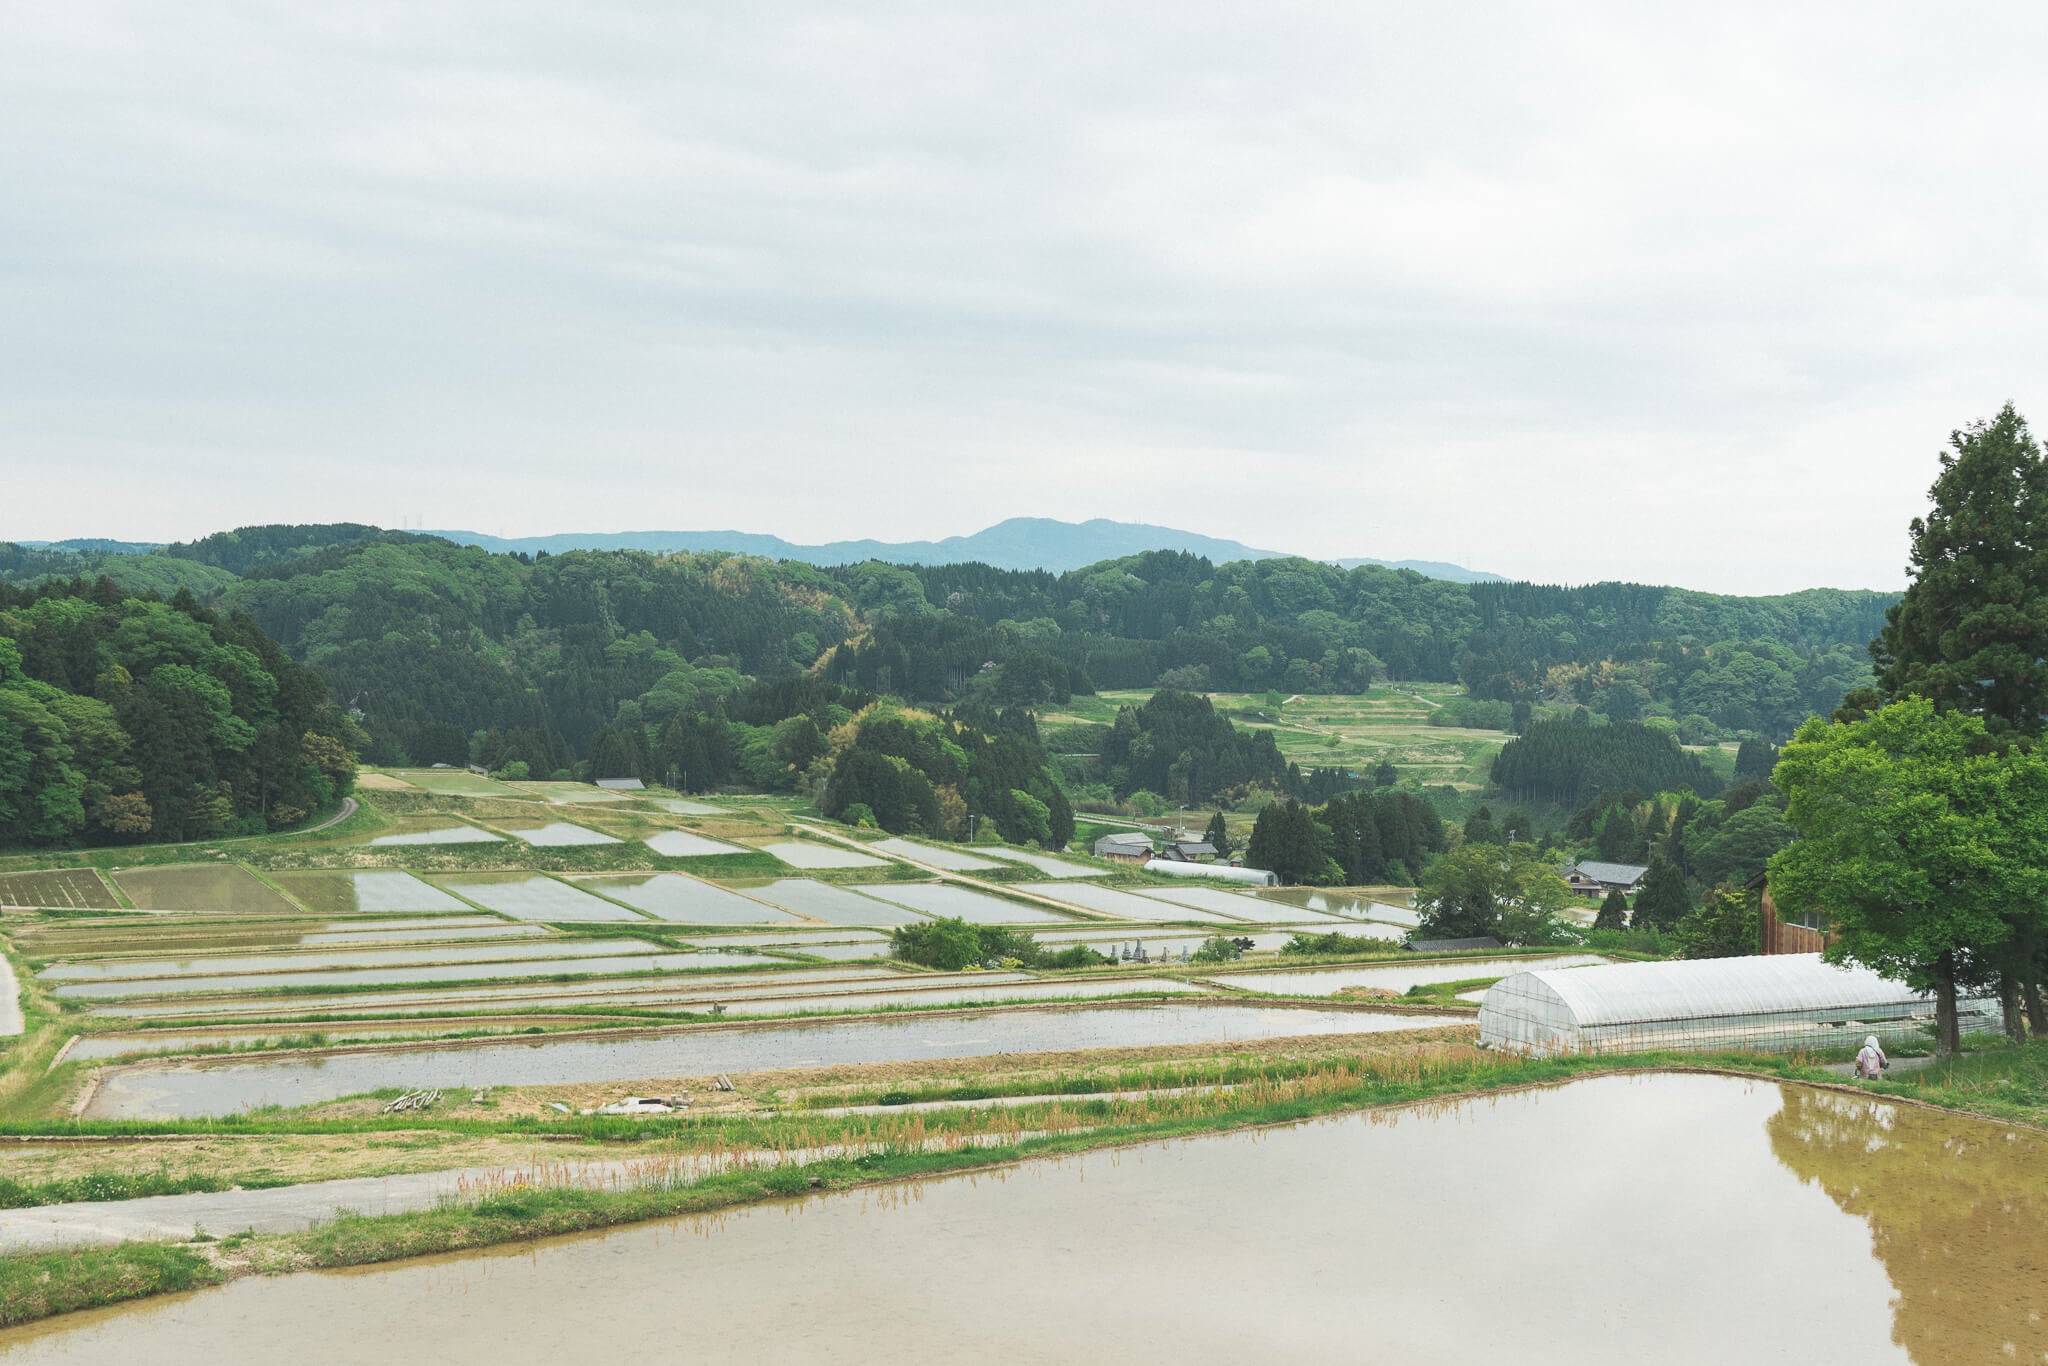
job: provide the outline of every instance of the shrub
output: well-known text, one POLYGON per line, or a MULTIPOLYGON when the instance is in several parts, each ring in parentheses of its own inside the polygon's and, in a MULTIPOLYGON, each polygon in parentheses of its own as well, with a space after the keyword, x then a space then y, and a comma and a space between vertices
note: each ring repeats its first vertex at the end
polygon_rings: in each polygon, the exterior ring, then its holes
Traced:
POLYGON ((1241 938, 1232 939, 1218 936, 1207 939, 1193 955, 1191 961, 1198 963, 1209 964, 1237 961, 1252 945, 1252 940, 1241 938))

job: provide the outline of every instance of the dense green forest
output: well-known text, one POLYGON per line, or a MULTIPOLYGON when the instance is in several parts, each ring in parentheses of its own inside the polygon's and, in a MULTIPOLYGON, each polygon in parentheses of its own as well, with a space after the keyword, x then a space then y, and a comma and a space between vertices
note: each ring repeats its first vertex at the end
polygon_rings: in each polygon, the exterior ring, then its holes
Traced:
POLYGON ((0 586, 0 845, 188 839, 289 827, 335 801, 353 781, 352 728, 333 705, 318 675, 291 659, 246 616, 214 613, 182 594, 170 601, 134 597, 103 581, 51 582, 30 590, 0 586))
POLYGON ((1492 763, 1493 785, 1510 799, 1577 807, 1598 794, 1685 788, 1710 796, 1722 785, 1697 757, 1679 747, 1668 733, 1633 722, 1595 726, 1582 714, 1572 719, 1547 719, 1531 723, 1525 732, 1507 743, 1492 763))
POLYGON ((1198 691, 1360 692, 1381 679, 1463 682, 1476 699, 1583 706, 1619 721, 1670 717, 1687 743, 1705 743, 1750 731, 1782 739, 1808 715, 1827 710, 1871 676, 1867 648, 1895 595, 1820 589, 1760 599, 1615 583, 1570 588, 1514 583, 1457 584, 1372 565, 1348 570, 1295 558, 1215 565, 1194 556, 1157 551, 1061 575, 963 565, 912 567, 861 566, 833 571, 846 595, 874 625, 869 635, 831 660, 832 675, 864 686, 946 700, 983 693, 1000 704, 1058 701, 1069 693, 1163 685, 1198 691))
MULTIPOLYGON (((1284 762, 1269 735, 1239 733, 1198 694, 1205 689, 1363 691, 1386 679, 1461 680, 1469 691, 1450 720, 1520 731, 1495 773, 1509 799, 1575 809, 1597 791, 1714 790, 1714 779, 1671 740, 1776 739, 1872 677, 1863 645, 1883 624, 1887 595, 1820 590, 1771 598, 1736 598, 1633 585, 1456 584, 1374 566, 1351 569, 1289 559, 1219 565, 1183 553, 1153 552, 1061 574, 960 565, 905 567, 871 563, 828 569, 728 555, 621 552, 510 555, 354 524, 242 528, 148 553, 0 546, 0 579, 20 584, 104 576, 115 588, 66 588, 60 596, 177 594, 269 638, 318 676, 358 728, 369 762, 477 764, 539 777, 637 775, 698 788, 733 783, 808 792, 830 809, 861 808, 881 825, 938 832, 985 817, 1028 838, 1072 820, 1029 713, 1108 686, 1164 689, 1105 728, 1063 734, 1068 778, 1114 800, 1149 791, 1186 804, 1235 803, 1261 792, 1326 799, 1358 781, 1336 771, 1303 776, 1284 762), (892 708, 927 707, 930 727, 913 737, 861 717, 887 697, 892 708), (1596 723, 1565 729, 1573 711, 1596 723)), ((191 828, 169 796, 163 818, 191 828)))

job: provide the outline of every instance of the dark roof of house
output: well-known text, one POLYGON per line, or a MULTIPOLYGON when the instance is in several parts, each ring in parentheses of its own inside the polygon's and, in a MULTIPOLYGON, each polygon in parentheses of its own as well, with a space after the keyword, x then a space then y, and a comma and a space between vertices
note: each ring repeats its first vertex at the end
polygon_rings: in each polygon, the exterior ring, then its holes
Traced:
POLYGON ((1574 871, 1588 878, 1604 883, 1629 884, 1641 879, 1648 871, 1647 866, 1595 861, 1581 861, 1573 869, 1567 869, 1568 873, 1574 871))
POLYGON ((1181 854, 1188 856, 1213 856, 1218 852, 1213 845, 1205 841, 1176 841, 1172 847, 1181 854))
POLYGON ((1429 953, 1435 953, 1465 950, 1496 950, 1504 947, 1501 941, 1491 936, 1480 937, 1410 941, 1405 946, 1409 951, 1429 953))

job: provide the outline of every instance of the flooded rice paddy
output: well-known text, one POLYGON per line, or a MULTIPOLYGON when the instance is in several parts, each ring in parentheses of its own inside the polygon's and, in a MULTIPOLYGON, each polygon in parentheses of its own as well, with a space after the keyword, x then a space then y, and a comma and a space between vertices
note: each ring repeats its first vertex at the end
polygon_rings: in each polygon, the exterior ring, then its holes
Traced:
POLYGON ((1419 925, 1421 916, 1410 907, 1345 893, 1340 890, 1320 890, 1305 888, 1277 888, 1257 893, 1261 898, 1313 911, 1346 917, 1381 921, 1412 927, 1419 925))
POLYGON ((2048 1261, 2048 1139, 1991 1123, 1792 1086, 1672 1075, 1598 1079, 1471 1102, 1444 1102, 836 1193, 382 1269, 264 1278, 0 1333, 0 1352, 28 1366, 110 1361, 202 1366, 233 1359, 304 1358, 308 1342, 338 1366, 391 1362, 392 1339, 364 1325, 399 1325, 409 1359, 512 1366, 576 1359, 651 1323, 693 1361, 813 1360, 872 1366, 962 1361, 1185 1363, 1376 1360, 1424 1366, 1495 1362, 1556 1366, 1770 1362, 1888 1366, 2043 1360, 2048 1344, 2038 1276, 2048 1261))
MULTIPOLYGON (((700 972, 669 979, 639 977, 611 982, 589 981, 327 995, 274 996, 218 1002, 110 1003, 92 1008, 99 1018, 156 1019, 202 1016, 249 1015, 280 1019, 295 1014, 403 1014, 430 1011, 504 1011, 513 1003, 529 1003, 548 1007, 609 1002, 624 1004, 708 996, 717 997, 772 993, 791 995, 851 990, 883 981, 906 981, 906 975, 881 966, 812 968, 776 963, 775 970, 744 973, 700 972)), ((1026 974, 975 974, 976 980, 1026 980, 1026 974)))
POLYGON ((1323 918, 1321 913, 1301 908, 1269 903, 1252 893, 1232 891, 1216 887, 1194 885, 1190 886, 1146 889, 1140 894, 1148 898, 1181 907, 1211 912, 1240 921, 1263 923, 1283 923, 1314 922, 1323 918))
POLYGON ((63 962, 45 968, 37 975, 44 980, 120 980, 140 978, 184 978, 206 974, 290 972, 295 969, 360 969, 382 966, 612 955, 653 951, 652 946, 638 940, 563 939, 506 945, 481 944, 440 947, 365 948, 271 954, 252 953, 190 958, 118 959, 83 963, 63 962))
POLYGON ((429 1023, 407 1024, 382 1021, 355 1025, 324 1022, 313 1028, 264 1031, 152 1031, 134 1035, 104 1034, 81 1038, 65 1055, 68 1060, 85 1061, 227 1049, 246 1049, 303 1039, 316 1030, 326 1043, 372 1043, 451 1033, 513 1034, 525 1028, 525 1022, 489 1025, 467 1020, 446 1020, 429 1023))
POLYGON ((524 843, 537 847, 570 847, 621 843, 617 837, 582 826, 566 822, 531 823, 506 820, 499 823, 505 831, 524 843))
POLYGON ((785 911, 710 883, 674 873, 586 878, 581 884, 610 898, 667 921, 710 925, 791 924, 798 919, 785 911))
POLYGON ((803 869, 833 869, 886 866, 888 861, 841 847, 820 842, 785 841, 764 844, 759 848, 792 867, 803 869))
POLYGON ((797 953, 825 961, 838 962, 850 962, 886 958, 890 949, 886 941, 867 942, 794 943, 776 946, 776 951, 797 953))
POLYGON ((1455 961, 1356 968, 1205 974, 1204 980, 1226 986, 1274 994, 1307 995, 1331 995, 1348 988, 1363 987, 1402 993, 1417 985, 1501 976, 1536 968, 1553 969, 1597 965, 1612 961, 1597 955, 1569 954, 1535 958, 1455 961))
POLYGON ((322 914, 357 914, 361 913, 463 911, 471 909, 464 903, 407 872, 388 870, 383 871, 280 873, 274 879, 287 894, 312 911, 322 914))
POLYGON ((870 847, 896 857, 910 860, 954 872, 981 872, 994 870, 1002 865, 955 849, 926 844, 899 838, 888 838, 872 842, 870 847))
POLYGON ((1003 846, 977 847, 972 848, 973 853, 1033 868, 1049 878, 1058 879, 1100 877, 1109 875, 1109 870, 1092 867, 1047 855, 1003 846))
POLYGON ((1234 923, 1215 913, 1111 888, 1078 883, 1062 883, 1058 886, 1034 888, 1039 892, 1064 903, 1123 919, 1137 921, 1234 923))
MULTIPOLYGON (((297 941, 303 946, 376 942, 440 942, 471 939, 527 937, 551 933, 545 926, 529 923, 513 923, 492 919, 481 923, 431 924, 410 923, 372 929, 332 929, 302 934, 297 941)), ((449 919, 467 921, 467 917, 451 917, 449 919)))
POLYGON ((266 1105, 301 1106, 386 1087, 524 1086, 705 1076, 721 1072, 1102 1048, 1126 1048, 1315 1035, 1359 1034, 1468 1023, 1457 1017, 1408 1016, 1328 1009, 1217 1005, 1163 1005, 1142 1007, 1083 1007, 1015 1013, 726 1029, 704 1028, 640 1038, 499 1044, 208 1063, 150 1064, 114 1071, 105 1077, 85 1112, 91 1118, 200 1118, 266 1105))
POLYGON ((672 830, 646 837, 641 842, 655 853, 664 857, 696 857, 750 852, 742 847, 688 832, 672 830))
POLYGON ((117 871, 111 875, 123 894, 138 908, 171 911, 198 911, 243 915, 268 915, 291 914, 296 910, 285 898, 250 872, 232 865, 173 865, 117 871))
POLYGON ((958 918, 974 924, 1002 925, 1032 923, 1070 924, 1074 918, 1048 909, 1027 905, 1000 897, 943 883, 888 883, 863 889, 867 894, 932 916, 958 918))
POLYGON ((564 923, 638 922, 646 918, 634 911, 539 873, 506 872, 496 873, 441 875, 437 880, 443 886, 467 900, 503 914, 530 921, 564 923))
MULTIPOLYGON (((1196 931, 1095 928, 1034 933, 1034 938, 1050 946, 1082 942, 1106 954, 1115 945, 1143 946, 1149 954, 1192 952, 1213 936, 1222 935, 1238 940, 1250 939, 1254 951, 1265 952, 1281 949, 1294 937, 1295 930, 1266 931, 1257 929, 1219 926, 1196 931)), ((1358 938, 1383 938, 1385 930, 1394 939, 1401 939, 1403 931, 1364 923, 1347 923, 1328 927, 1304 927, 1303 932, 1318 934, 1335 933, 1358 938)))
POLYGON ((119 903, 112 891, 93 869, 66 869, 38 872, 0 874, 0 908, 118 909, 119 903))
POLYGON ((749 895, 807 918, 838 925, 869 926, 889 926, 922 922, 927 918, 914 912, 841 887, 806 879, 784 879, 745 888, 749 895))
POLYGON ((700 1012, 713 1001, 723 1005, 727 1014, 741 1017, 808 1013, 876 1011, 907 1007, 973 1006, 1045 1000, 1208 994, 1203 986, 1161 977, 1132 977, 1064 982, 1042 981, 1009 985, 980 982, 953 985, 907 983, 902 987, 884 991, 735 998, 719 993, 700 994, 696 999, 675 1003, 673 1010, 700 1012))
POLYGON ((373 847, 400 847, 503 842, 503 836, 472 825, 447 821, 402 821, 400 826, 411 826, 396 832, 372 837, 367 843, 373 847))
POLYGON ((340 971, 309 971, 71 983, 56 988, 52 994, 64 999, 103 1000, 142 996, 251 991, 278 988, 360 987, 569 975, 599 975, 758 965, 763 959, 737 952, 702 951, 690 953, 643 952, 638 955, 588 958, 556 957, 485 963, 474 962, 340 971))

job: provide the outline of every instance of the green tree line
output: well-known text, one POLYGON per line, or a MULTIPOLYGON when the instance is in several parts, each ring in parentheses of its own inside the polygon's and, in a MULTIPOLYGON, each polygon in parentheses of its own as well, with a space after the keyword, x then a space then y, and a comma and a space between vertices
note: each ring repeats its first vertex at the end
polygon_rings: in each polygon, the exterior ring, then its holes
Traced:
POLYGON ((28 590, 0 587, 0 846, 190 839, 296 826, 347 792, 354 775, 353 730, 314 672, 294 662, 245 615, 211 613, 183 593, 169 601, 129 595, 105 581, 46 582, 28 590))

